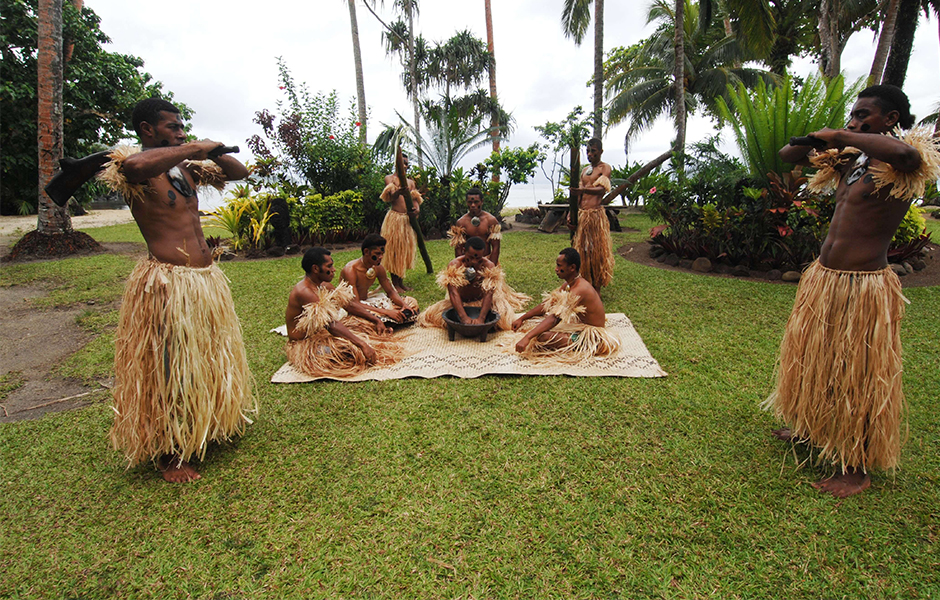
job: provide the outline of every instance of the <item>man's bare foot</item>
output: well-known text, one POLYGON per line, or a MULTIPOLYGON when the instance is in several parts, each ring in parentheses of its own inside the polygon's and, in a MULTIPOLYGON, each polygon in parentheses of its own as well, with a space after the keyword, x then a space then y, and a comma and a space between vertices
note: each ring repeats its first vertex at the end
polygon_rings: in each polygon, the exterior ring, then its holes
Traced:
POLYGON ((405 285, 402 278, 398 276, 393 274, 391 278, 394 286, 399 293, 407 292, 408 291, 412 291, 413 288, 409 287, 405 285))
POLYGON ((860 493, 869 487, 871 482, 868 474, 852 468, 848 468, 845 473, 837 473, 831 477, 812 484, 815 489, 829 493, 838 498, 845 498, 860 493))
POLYGON ((185 483, 201 479, 201 477, 189 463, 185 461, 181 461, 179 457, 171 455, 166 455, 161 457, 158 463, 158 467, 165 481, 173 483, 185 483))
POLYGON ((796 439, 793 435, 792 430, 788 428, 781 428, 772 431, 771 434, 775 439, 782 441, 792 441, 796 439))

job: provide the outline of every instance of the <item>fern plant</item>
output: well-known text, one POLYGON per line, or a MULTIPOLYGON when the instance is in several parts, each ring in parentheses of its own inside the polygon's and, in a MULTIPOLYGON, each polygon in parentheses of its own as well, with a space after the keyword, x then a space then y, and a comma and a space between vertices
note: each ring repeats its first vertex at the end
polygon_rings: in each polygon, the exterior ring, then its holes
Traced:
POLYGON ((782 162, 777 153, 794 136, 801 136, 825 128, 842 128, 845 124, 850 101, 856 96, 863 83, 861 79, 847 89, 841 76, 825 81, 822 76, 809 76, 798 90, 794 90, 793 80, 788 75, 779 86, 771 88, 759 81, 753 91, 749 91, 742 85, 728 87, 730 105, 722 98, 718 98, 718 106, 723 119, 731 124, 737 144, 753 177, 767 182, 769 173, 783 174, 791 171, 794 165, 782 162))

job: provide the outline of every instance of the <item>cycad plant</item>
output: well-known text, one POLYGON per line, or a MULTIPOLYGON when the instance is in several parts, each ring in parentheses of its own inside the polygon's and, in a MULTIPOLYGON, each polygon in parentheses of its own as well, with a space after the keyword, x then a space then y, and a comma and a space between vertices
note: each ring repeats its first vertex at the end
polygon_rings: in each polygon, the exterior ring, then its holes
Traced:
POLYGON ((825 128, 841 128, 845 125, 849 104, 861 88, 863 81, 859 80, 847 90, 841 75, 827 82, 822 76, 816 75, 807 78, 800 89, 795 91, 792 79, 788 75, 779 86, 771 88, 761 82, 750 92, 742 85, 728 86, 730 105, 722 98, 718 98, 718 105, 723 119, 731 124, 739 148, 753 177, 766 182, 770 173, 782 174, 792 170, 793 165, 782 161, 777 152, 789 142, 790 136, 801 136, 825 128))

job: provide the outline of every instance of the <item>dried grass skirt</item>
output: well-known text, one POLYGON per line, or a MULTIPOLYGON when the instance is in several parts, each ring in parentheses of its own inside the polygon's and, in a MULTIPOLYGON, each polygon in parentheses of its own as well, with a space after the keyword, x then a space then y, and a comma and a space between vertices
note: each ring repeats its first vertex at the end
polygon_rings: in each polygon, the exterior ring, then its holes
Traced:
POLYGON ((384 256, 383 263, 387 271, 402 278, 405 276, 406 272, 414 267, 416 253, 417 237, 407 214, 388 210, 381 229, 381 234, 386 240, 386 252, 384 256))
MULTIPOLYGON (((347 339, 333 335, 325 328, 301 340, 287 342, 286 351, 288 360, 295 368, 312 377, 349 377, 357 374, 370 367, 362 350, 347 339)), ((388 366, 400 360, 404 354, 402 344, 368 332, 371 324, 355 317, 346 317, 342 321, 355 335, 370 345, 376 352, 375 366, 388 366)))
POLYGON ((138 264, 126 283, 115 341, 115 384, 113 390, 115 418, 110 434, 113 447, 123 452, 130 466, 165 455, 174 455, 188 461, 193 456, 203 458, 209 441, 226 440, 243 433, 245 425, 251 422, 247 414, 258 411, 240 329, 226 277, 216 265, 203 268, 180 267, 145 259, 138 264))
POLYGON ((580 275, 596 288, 605 287, 612 281, 615 262, 613 254, 610 227, 604 207, 592 209, 580 210, 578 214, 578 225, 571 245, 580 253, 581 263, 580 275))
POLYGON ((901 426, 904 407, 900 331, 905 301, 897 275, 889 268, 873 272, 851 272, 828 269, 816 261, 803 274, 781 345, 777 368, 777 388, 764 404, 789 426, 796 437, 808 440, 820 450, 821 458, 845 467, 890 469, 897 465, 902 441, 901 426))

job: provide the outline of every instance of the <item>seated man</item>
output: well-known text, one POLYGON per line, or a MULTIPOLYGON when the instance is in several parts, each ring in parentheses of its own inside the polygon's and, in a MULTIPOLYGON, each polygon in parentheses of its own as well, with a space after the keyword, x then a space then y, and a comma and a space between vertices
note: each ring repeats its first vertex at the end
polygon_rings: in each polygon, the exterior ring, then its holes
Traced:
POLYGON ((288 360, 294 367, 311 376, 351 376, 363 371, 369 364, 386 365, 394 363, 400 356, 400 348, 392 342, 376 340, 368 331, 364 321, 372 321, 379 333, 386 334, 390 331, 379 319, 353 300, 354 294, 349 285, 342 281, 336 289, 331 283, 334 273, 333 261, 329 251, 321 247, 313 247, 306 252, 302 260, 305 277, 295 285, 290 294, 285 316, 289 341, 286 348, 288 360), (348 309, 361 319, 350 318, 344 308, 348 309))
POLYGON ((362 256, 346 264, 341 273, 341 278, 352 287, 355 296, 354 301, 362 304, 366 310, 376 314, 385 324, 395 324, 412 323, 417 319, 418 307, 417 300, 411 297, 402 298, 389 280, 386 270, 381 264, 385 253, 386 239, 375 233, 366 236, 361 245, 362 256), (377 280, 384 293, 369 290, 377 280))
POLYGON ((519 330, 527 319, 538 316, 547 315, 544 319, 521 338, 516 345, 516 350, 526 357, 536 359, 552 359, 564 362, 576 362, 592 356, 604 356, 616 352, 620 346, 619 338, 605 329, 606 314, 601 298, 593 286, 579 274, 581 267, 581 258, 578 252, 572 248, 566 248, 556 257, 555 274, 566 282, 560 288, 545 294, 543 302, 511 323, 513 330, 519 330))
POLYGON ((501 227, 497 219, 491 214, 482 210, 483 202, 481 191, 478 187, 473 187, 468 190, 466 197, 468 212, 458 220, 448 233, 450 244, 455 250, 455 257, 462 256, 466 251, 465 246, 467 237, 477 236, 484 240, 486 245, 485 252, 485 257, 498 266, 501 240, 501 227))
POLYGON ((514 292, 505 282, 505 276, 501 268, 493 263, 485 257, 485 243, 480 237, 470 237, 466 244, 467 253, 455 259, 437 276, 437 284, 447 292, 447 297, 428 308, 418 319, 419 326, 444 328, 443 313, 453 307, 462 323, 483 323, 489 311, 494 310, 501 315, 497 327, 502 330, 509 330, 515 315, 516 307, 521 308, 529 300, 528 296, 514 292), (481 307, 480 316, 476 319, 469 318, 464 309, 468 306, 481 307))

